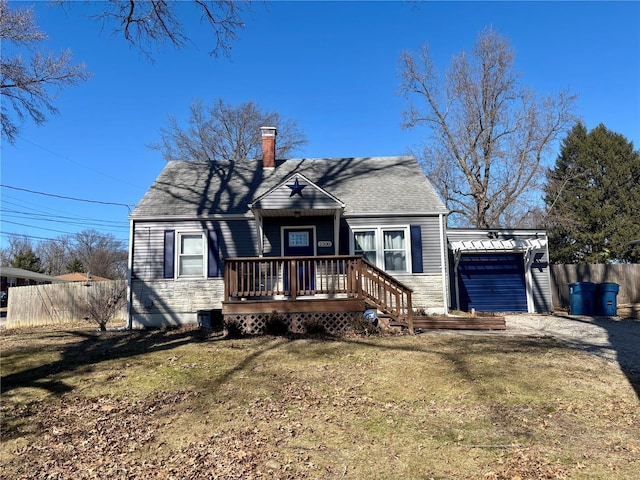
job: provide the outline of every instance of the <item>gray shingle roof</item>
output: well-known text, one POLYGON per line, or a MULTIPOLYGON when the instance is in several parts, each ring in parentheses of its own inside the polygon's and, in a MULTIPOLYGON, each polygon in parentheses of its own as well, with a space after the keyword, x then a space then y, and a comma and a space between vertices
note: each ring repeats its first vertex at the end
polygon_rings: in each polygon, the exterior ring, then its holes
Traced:
POLYGON ((47 281, 52 282, 64 282, 65 280, 56 277, 43 274, 31 271, 13 267, 1 266, 0 269, 0 275, 4 277, 14 278, 29 279, 29 280, 45 282, 47 281))
POLYGON ((346 204, 345 214, 377 214, 402 213, 406 214, 447 213, 445 206, 412 156, 330 159, 294 159, 277 162, 275 169, 263 169, 260 160, 222 161, 207 163, 184 161, 173 161, 168 163, 131 214, 131 218, 144 218, 170 216, 186 217, 191 216, 203 217, 220 214, 246 214, 250 203, 297 172, 346 204))

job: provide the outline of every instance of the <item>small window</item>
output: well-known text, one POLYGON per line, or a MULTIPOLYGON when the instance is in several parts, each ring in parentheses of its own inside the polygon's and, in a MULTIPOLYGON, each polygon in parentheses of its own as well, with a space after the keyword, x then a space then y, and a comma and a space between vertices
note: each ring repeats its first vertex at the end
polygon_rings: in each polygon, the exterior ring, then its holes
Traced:
POLYGON ((204 277, 204 238, 202 234, 180 234, 179 242, 178 261, 178 277, 204 277))
POLYGON ((305 247, 309 246, 309 231, 295 231, 288 233, 289 237, 289 247, 305 247))

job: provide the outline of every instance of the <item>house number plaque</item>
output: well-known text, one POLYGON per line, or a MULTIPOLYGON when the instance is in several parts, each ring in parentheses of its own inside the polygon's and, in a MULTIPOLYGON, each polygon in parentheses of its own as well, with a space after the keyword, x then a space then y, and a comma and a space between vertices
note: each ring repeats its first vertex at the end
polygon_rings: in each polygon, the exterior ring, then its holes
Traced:
POLYGON ((331 247, 332 245, 332 241, 318 241, 318 247, 331 247))

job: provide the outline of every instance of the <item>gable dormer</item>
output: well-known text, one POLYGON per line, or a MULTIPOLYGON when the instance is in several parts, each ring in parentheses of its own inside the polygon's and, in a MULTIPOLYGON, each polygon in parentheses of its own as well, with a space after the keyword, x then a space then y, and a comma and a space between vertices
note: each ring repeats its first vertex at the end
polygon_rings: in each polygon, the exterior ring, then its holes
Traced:
POLYGON ((305 216, 332 215, 337 211, 341 211, 345 208, 345 204, 330 193, 315 184, 303 175, 299 173, 295 173, 253 201, 249 206, 254 212, 259 211, 262 216, 305 216))

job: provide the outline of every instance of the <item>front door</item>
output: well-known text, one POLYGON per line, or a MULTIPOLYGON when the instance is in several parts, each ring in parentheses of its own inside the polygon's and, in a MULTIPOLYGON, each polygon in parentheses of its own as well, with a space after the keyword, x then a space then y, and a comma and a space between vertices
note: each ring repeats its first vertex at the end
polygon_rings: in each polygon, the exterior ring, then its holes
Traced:
MULTIPOLYGON (((315 240, 314 229, 310 227, 285 227, 283 230, 283 256, 296 256, 313 257, 315 254, 315 240)), ((308 293, 314 288, 314 265, 312 261, 299 261, 297 268, 297 288, 308 293)), ((289 291, 288 268, 285 272, 285 289, 289 291)))
POLYGON ((284 228, 283 256, 314 256, 314 229, 309 227, 304 227, 292 228, 284 228))

